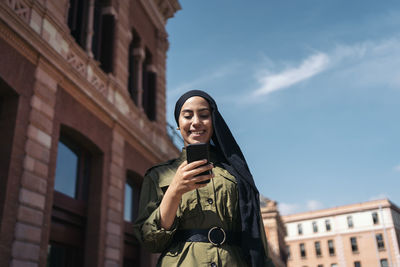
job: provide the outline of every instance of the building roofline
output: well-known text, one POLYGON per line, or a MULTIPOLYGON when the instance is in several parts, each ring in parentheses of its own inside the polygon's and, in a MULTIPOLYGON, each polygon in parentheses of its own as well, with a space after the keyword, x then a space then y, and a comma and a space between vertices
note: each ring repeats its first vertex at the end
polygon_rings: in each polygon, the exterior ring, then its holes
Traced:
POLYGON ((317 218, 334 216, 338 215, 351 213, 356 212, 376 209, 380 207, 385 208, 390 208, 400 213, 400 208, 388 199, 384 197, 384 199, 373 200, 364 202, 334 207, 330 208, 312 211, 304 212, 282 216, 282 220, 286 223, 313 219, 317 218))

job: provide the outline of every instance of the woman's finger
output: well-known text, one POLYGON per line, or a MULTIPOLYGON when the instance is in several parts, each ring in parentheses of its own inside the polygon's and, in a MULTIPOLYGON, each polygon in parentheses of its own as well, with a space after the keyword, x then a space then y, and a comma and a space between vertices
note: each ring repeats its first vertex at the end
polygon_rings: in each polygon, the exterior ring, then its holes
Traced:
POLYGON ((201 166, 191 170, 185 172, 185 178, 191 178, 204 172, 212 170, 213 166, 212 164, 206 164, 208 165, 201 166))

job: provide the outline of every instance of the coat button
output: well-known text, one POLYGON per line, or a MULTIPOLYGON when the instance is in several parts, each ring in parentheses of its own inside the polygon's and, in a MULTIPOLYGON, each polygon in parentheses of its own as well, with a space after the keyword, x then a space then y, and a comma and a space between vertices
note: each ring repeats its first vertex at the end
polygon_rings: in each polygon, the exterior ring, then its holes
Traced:
POLYGON ((212 198, 208 198, 207 201, 209 204, 213 204, 213 199, 212 198))
POLYGON ((214 262, 212 262, 211 265, 211 267, 217 267, 217 264, 214 262))

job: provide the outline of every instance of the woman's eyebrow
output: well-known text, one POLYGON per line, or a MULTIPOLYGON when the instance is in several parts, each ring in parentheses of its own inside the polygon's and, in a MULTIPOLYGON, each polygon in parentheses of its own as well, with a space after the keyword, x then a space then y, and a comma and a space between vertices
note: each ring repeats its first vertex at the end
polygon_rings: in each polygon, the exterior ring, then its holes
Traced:
MULTIPOLYGON (((194 111, 190 109, 183 109, 182 108, 181 113, 188 112, 192 112, 193 114, 194 111)), ((206 108, 201 108, 196 111, 200 112, 205 111, 210 111, 210 109, 205 107, 206 108)))

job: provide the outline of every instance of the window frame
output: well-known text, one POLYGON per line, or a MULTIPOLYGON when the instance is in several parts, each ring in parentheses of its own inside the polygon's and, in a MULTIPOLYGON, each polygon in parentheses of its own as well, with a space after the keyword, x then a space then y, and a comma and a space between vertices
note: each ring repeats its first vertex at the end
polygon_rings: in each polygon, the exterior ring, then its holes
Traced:
POLYGON ((375 235, 376 243, 377 247, 379 251, 385 250, 385 245, 384 238, 382 233, 379 233, 375 235))
POLYGON ((373 224, 375 225, 379 224, 379 216, 377 212, 372 212, 372 215, 371 213, 373 224))
POLYGON ((352 252, 353 253, 357 253, 359 252, 358 248, 357 239, 356 237, 350 237, 350 244, 352 252))
POLYGON ((302 235, 303 234, 303 230, 302 225, 300 222, 298 225, 297 223, 297 229, 298 235, 302 235))
POLYGON ((328 245, 328 252, 330 256, 335 256, 335 249, 333 240, 329 240, 327 241, 328 245))
POLYGON ((347 219, 347 224, 348 228, 354 228, 354 225, 353 218, 350 214, 346 219, 347 219))
POLYGON ((314 241, 315 252, 317 257, 322 257, 322 254, 321 245, 320 241, 316 241, 315 243, 314 241))
POLYGON ((330 231, 331 231, 331 224, 329 219, 326 219, 325 222, 325 228, 327 232, 330 231))
POLYGON ((306 250, 305 243, 300 243, 299 246, 300 251, 300 255, 302 259, 306 258, 307 256, 306 250))

